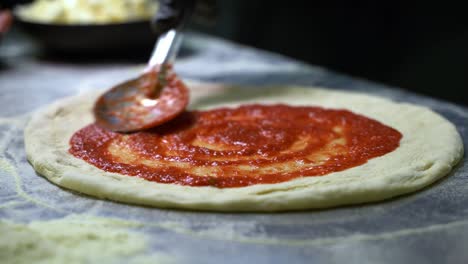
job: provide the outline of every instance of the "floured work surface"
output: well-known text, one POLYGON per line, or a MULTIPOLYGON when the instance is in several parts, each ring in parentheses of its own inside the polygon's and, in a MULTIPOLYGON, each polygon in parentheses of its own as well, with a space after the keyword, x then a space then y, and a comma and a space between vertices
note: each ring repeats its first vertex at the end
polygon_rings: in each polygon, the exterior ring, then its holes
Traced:
MULTIPOLYGON (((261 263, 305 262, 327 260, 361 263, 363 259, 370 262, 391 263, 404 260, 416 263, 444 262, 457 263, 468 258, 465 246, 468 241, 468 169, 465 160, 445 179, 420 192, 397 199, 362 206, 346 207, 329 210, 274 214, 225 214, 164 210, 119 204, 87 197, 59 188, 36 174, 26 160, 22 136, 24 126, 29 117, 29 112, 56 99, 85 90, 96 89, 131 76, 138 70, 134 68, 117 68, 93 69, 66 67, 59 65, 30 62, 23 68, 6 70, 0 73, 2 114, 0 144, 1 169, 0 218, 16 223, 68 219, 84 221, 88 218, 107 219, 119 230, 130 230, 145 237, 145 245, 129 254, 141 256, 164 256, 163 261, 169 256, 174 257, 170 261, 185 263, 237 263, 247 261, 261 263), (18 78, 34 68, 36 74, 29 76, 20 83, 16 83, 14 78, 18 78), (79 73, 87 76, 78 82, 69 79, 79 73), (46 78, 48 83, 36 83, 46 78)), ((224 57, 238 53, 237 60, 231 60, 210 73, 204 72, 197 76, 196 63, 201 63, 203 54, 182 60, 178 66, 182 76, 209 81, 236 82, 244 84, 261 84, 294 83, 304 85, 316 85, 344 89, 364 91, 396 100, 428 106, 454 123, 466 142, 468 117, 464 108, 329 73, 320 69, 285 63, 282 69, 274 68, 283 59, 247 50, 235 50, 230 44, 213 41, 205 48, 210 50, 213 57, 224 57), (242 62, 245 67, 245 73, 237 72, 242 62)), ((18 231, 32 229, 45 224, 41 222, 29 224, 18 231)), ((192 37, 195 44, 206 41, 192 37)))

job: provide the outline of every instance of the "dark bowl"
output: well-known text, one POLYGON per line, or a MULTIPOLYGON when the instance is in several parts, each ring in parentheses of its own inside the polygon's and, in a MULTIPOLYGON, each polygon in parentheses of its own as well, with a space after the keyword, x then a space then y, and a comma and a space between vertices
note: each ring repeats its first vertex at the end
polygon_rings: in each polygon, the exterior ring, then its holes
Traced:
POLYGON ((151 30, 150 21, 139 21, 123 23, 107 24, 72 24, 74 25, 64 24, 40 23, 25 20, 16 15, 15 21, 20 28, 34 39, 44 48, 49 51, 72 54, 77 54, 104 53, 106 54, 131 50, 150 51, 158 36, 151 30))

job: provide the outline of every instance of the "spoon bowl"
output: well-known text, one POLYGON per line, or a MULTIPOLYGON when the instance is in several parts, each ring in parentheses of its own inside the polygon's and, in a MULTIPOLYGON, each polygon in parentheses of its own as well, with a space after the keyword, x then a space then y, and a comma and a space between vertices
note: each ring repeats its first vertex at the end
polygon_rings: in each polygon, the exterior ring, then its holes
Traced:
POLYGON ((185 85, 169 67, 164 75, 165 80, 160 80, 159 67, 155 67, 139 76, 138 78, 126 81, 115 86, 99 97, 95 104, 93 109, 97 124, 107 129, 118 132, 132 132, 147 129, 158 125, 172 119, 185 110, 189 100, 189 92, 185 85))

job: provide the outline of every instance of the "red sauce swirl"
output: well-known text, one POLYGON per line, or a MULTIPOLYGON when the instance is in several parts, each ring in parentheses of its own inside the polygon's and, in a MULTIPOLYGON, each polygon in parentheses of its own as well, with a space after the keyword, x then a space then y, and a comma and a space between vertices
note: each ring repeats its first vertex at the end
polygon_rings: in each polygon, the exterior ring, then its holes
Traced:
POLYGON ((235 108, 222 108, 206 111, 184 112, 174 120, 152 129, 131 134, 124 134, 108 131, 94 124, 89 125, 78 131, 71 137, 69 153, 105 171, 140 177, 150 181, 193 186, 240 187, 258 184, 277 183, 300 177, 320 176, 354 167, 365 163, 370 159, 384 155, 396 149, 403 135, 398 131, 375 120, 344 110, 325 109, 320 107, 300 107, 280 105, 246 105, 235 108))

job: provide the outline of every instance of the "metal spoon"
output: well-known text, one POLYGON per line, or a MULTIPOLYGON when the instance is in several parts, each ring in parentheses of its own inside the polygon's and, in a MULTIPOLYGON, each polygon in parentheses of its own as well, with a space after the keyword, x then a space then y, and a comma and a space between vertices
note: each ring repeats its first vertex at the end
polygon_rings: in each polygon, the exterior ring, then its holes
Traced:
POLYGON ((140 77, 119 84, 103 94, 96 102, 94 106, 94 114, 97 124, 109 130, 121 132, 130 132, 154 127, 171 119, 183 111, 188 103, 188 90, 172 70, 172 65, 180 45, 181 37, 180 31, 194 10, 196 0, 165 0, 160 2, 160 7, 153 21, 153 26, 156 32, 160 35, 146 69, 140 77))
POLYGON ((94 108, 94 113, 97 124, 109 130, 121 132, 130 132, 145 129, 158 125, 171 119, 184 110, 188 102, 188 93, 184 84, 180 81, 172 70, 172 65, 180 44, 181 37, 179 32, 174 29, 168 31, 159 38, 156 45, 147 67, 142 75, 135 79, 130 80, 117 85, 106 92, 96 101, 94 108))

